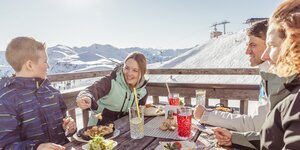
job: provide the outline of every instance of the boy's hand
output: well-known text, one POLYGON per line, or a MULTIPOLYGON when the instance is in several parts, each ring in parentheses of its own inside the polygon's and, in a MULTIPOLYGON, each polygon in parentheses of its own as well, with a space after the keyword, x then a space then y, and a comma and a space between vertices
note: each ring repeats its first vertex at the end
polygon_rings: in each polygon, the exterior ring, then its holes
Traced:
POLYGON ((230 131, 224 128, 216 127, 218 128, 211 129, 214 131, 215 137, 218 141, 218 144, 222 146, 231 146, 232 144, 232 140, 231 142, 232 135, 230 131))
POLYGON ((203 114, 206 109, 205 107, 201 105, 197 105, 195 108, 194 114, 194 118, 198 120, 199 119, 201 118, 203 114))
POLYGON ((73 134, 76 130, 77 129, 76 124, 76 122, 70 117, 66 118, 64 118, 63 121, 63 128, 66 132, 67 133, 73 134))
POLYGON ((37 148, 37 150, 65 150, 65 147, 54 143, 42 143, 44 144, 40 144, 37 148))
POLYGON ((91 107, 91 98, 84 96, 86 97, 77 97, 76 102, 78 107, 80 107, 82 109, 86 109, 91 107))

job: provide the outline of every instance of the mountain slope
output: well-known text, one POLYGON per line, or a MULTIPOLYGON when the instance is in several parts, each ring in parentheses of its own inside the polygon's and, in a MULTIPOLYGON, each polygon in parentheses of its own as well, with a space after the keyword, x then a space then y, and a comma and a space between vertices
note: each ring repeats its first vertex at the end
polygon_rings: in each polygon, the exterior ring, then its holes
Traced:
MULTIPOLYGON (((125 48, 121 49, 108 45, 94 44, 88 47, 76 47, 72 48, 67 46, 62 45, 58 45, 53 47, 48 47, 47 51, 49 59, 48 58, 49 68, 49 74, 71 72, 76 72, 98 70, 103 70, 114 69, 115 65, 122 62, 126 58, 128 54, 134 51, 138 51, 143 53, 146 56, 148 63, 152 63, 165 61, 177 56, 181 53, 186 52, 190 48, 184 49, 170 49, 162 50, 147 48, 140 48, 136 47, 130 48, 125 48)), ((7 63, 5 59, 5 52, 0 50, 0 76, 8 76, 13 72, 11 68, 7 63)))
MULTIPOLYGON (((177 57, 165 62, 161 63, 162 64, 157 63, 149 66, 149 68, 250 68, 249 57, 245 54, 246 40, 246 36, 244 30, 234 34, 221 36, 218 38, 213 39, 202 45, 197 46, 182 54, 177 57)), ((213 75, 215 76, 207 75, 202 75, 198 76, 192 75, 189 76, 185 75, 177 75, 173 76, 150 76, 151 81, 157 82, 161 81, 174 82, 188 82, 195 83, 193 82, 206 83, 229 83, 233 84, 237 83, 254 84, 258 84, 260 80, 260 76, 251 76, 229 75, 213 75)))

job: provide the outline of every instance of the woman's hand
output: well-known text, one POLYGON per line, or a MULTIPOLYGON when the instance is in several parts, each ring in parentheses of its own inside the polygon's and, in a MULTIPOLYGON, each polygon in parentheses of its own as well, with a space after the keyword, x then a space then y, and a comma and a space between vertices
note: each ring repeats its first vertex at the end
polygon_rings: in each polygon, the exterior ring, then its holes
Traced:
POLYGON ((194 118, 198 120, 199 119, 201 118, 205 110, 206 110, 204 106, 200 105, 197 105, 195 108, 194 114, 194 118))
POLYGON ((88 96, 84 96, 82 97, 77 97, 76 102, 78 107, 80 107, 82 109, 86 109, 91 107, 91 98, 87 97, 88 96))
POLYGON ((232 140, 231 142, 232 135, 230 131, 224 128, 217 127, 217 128, 212 129, 214 132, 215 137, 218 141, 218 144, 222 146, 231 146, 232 144, 232 140))
POLYGON ((76 123, 73 118, 69 117, 68 118, 64 118, 63 121, 63 129, 67 132, 65 133, 71 134, 75 133, 76 129, 77 129, 76 124, 76 123))
POLYGON ((54 143, 42 143, 44 144, 40 144, 37 148, 37 150, 65 150, 65 147, 62 146, 54 143))

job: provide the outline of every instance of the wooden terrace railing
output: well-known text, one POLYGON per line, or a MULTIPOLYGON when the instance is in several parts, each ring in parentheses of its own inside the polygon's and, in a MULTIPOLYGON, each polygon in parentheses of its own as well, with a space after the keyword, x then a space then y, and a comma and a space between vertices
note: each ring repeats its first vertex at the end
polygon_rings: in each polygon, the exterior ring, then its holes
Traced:
MULTIPOLYGON (((228 105, 228 100, 240 100, 240 113, 244 113, 247 114, 248 110, 248 100, 257 100, 259 93, 259 85, 247 84, 217 84, 195 83, 168 83, 170 90, 174 92, 179 93, 181 97, 184 97, 185 103, 187 105, 191 105, 191 99, 195 97, 195 90, 200 89, 206 89, 206 104, 208 104, 209 99, 220 99, 220 102, 225 105, 228 105)), ((147 71, 149 75, 214 75, 259 75, 259 69, 246 68, 234 69, 217 68, 219 69, 148 69, 147 71)), ((52 82, 56 82, 72 80, 92 78, 105 76, 111 72, 111 70, 107 71, 96 71, 76 73, 57 74, 49 75, 48 77, 52 82)), ((162 96, 167 96, 168 94, 166 87, 165 82, 152 82, 150 81, 147 85, 149 96, 153 96, 153 102, 157 104, 160 102, 159 97, 162 96)), ((77 95, 82 88, 73 89, 62 91, 62 93, 70 115, 74 118, 76 118, 75 108, 77 108, 75 100, 77 95)), ((83 122, 84 128, 87 124, 89 116, 89 112, 86 110, 82 110, 83 122)))

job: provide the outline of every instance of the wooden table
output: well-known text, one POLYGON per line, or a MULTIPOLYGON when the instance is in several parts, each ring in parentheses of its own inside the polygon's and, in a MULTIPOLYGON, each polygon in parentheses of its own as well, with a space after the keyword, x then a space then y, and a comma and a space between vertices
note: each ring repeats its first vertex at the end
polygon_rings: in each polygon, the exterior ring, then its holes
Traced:
MULTIPOLYGON (((113 149, 116 150, 139 150, 150 149, 154 149, 159 145, 159 141, 173 141, 175 140, 154 137, 144 136, 144 138, 136 140, 130 138, 130 129, 128 115, 124 117, 119 119, 114 122, 115 126, 116 129, 120 130, 120 135, 113 139, 114 140, 118 142, 118 145, 113 149)), ((78 150, 82 150, 81 146, 87 143, 83 143, 74 140, 69 143, 64 145, 66 148, 66 150, 74 149, 78 150)), ((196 131, 195 135, 192 138, 195 142, 196 140, 200 134, 200 132, 196 131)), ((155 117, 145 117, 145 124, 154 118, 155 117)))

